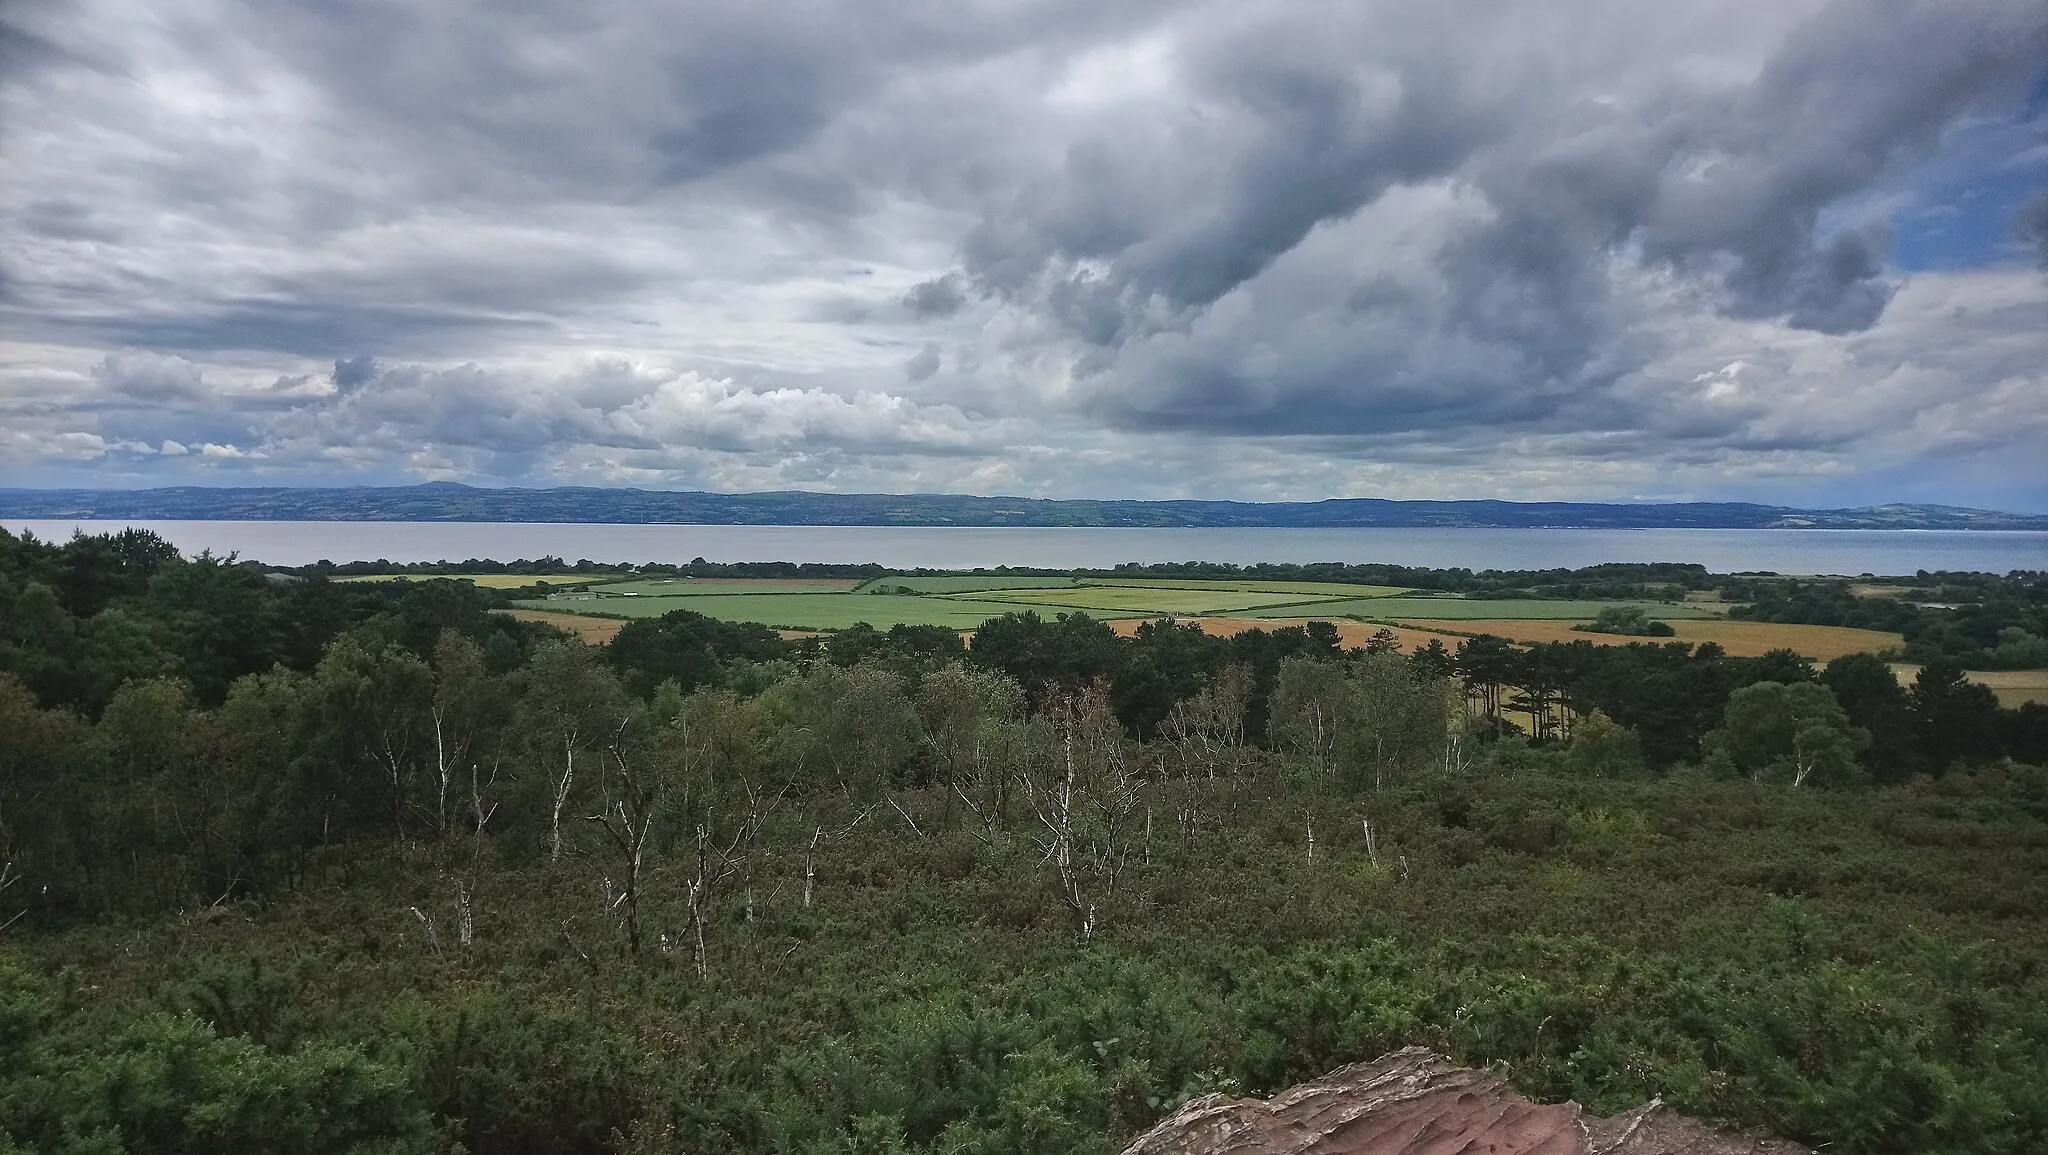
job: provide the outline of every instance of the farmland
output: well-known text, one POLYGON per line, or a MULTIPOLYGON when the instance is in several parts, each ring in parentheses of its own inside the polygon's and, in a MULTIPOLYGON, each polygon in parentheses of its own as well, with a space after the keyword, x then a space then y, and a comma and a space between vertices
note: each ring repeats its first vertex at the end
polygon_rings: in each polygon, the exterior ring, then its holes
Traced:
MULTIPOLYGON (((1527 644, 1558 641, 1618 645, 1654 639, 1585 633, 1571 628, 1610 607, 1626 604, 1673 625, 1676 642, 1716 643, 1732 656, 1755 656, 1784 647, 1822 662, 1847 653, 1894 649, 1903 642, 1897 633, 1843 627, 1728 620, 1719 603, 1480 598, 1446 594, 1420 596, 1399 587, 1305 581, 1125 579, 987 574, 885 576, 866 580, 698 578, 618 581, 520 603, 525 611, 556 621, 584 614, 610 620, 658 617, 680 608, 724 620, 795 630, 830 631, 865 623, 882 630, 901 624, 972 630, 991 617, 1031 611, 1047 617, 1075 611, 1119 623, 1119 632, 1130 632, 1143 618, 1170 617, 1199 624, 1207 633, 1227 635, 1251 628, 1273 629, 1320 619, 1337 625, 1347 646, 1357 646, 1382 627, 1390 628, 1404 651, 1437 639, 1454 650, 1463 638, 1485 633, 1527 644)), ((2015 685, 2000 692, 2015 699, 2033 692, 2015 685)))
POLYGON ((1377 598, 1413 592, 1404 587, 1362 585, 1332 582, 1243 579, 1239 580, 1141 579, 1117 579, 1104 581, 1083 579, 1081 584, 1103 584, 1131 588, 1225 590, 1246 592, 1291 594, 1305 597, 1352 598, 1377 598))
POLYGON ((1281 604, 1301 604, 1304 600, 1299 595, 1195 588, 1143 588, 1112 586, 1085 586, 1063 589, 1035 589, 991 591, 981 596, 1026 607, 1043 607, 1056 611, 1076 609, 1124 614, 1202 614, 1225 613, 1281 604))
POLYGON ((1270 609, 1251 616, 1298 617, 1306 613, 1380 620, 1432 619, 1441 621, 1490 619, 1588 621, 1602 609, 1621 605, 1641 607, 1653 620, 1715 617, 1710 611, 1693 605, 1639 601, 1624 602, 1517 599, 1490 600, 1449 597, 1387 597, 1383 598, 1334 600, 1290 605, 1282 609, 1270 609))
POLYGON ((603 574, 586 576, 570 574, 518 574, 491 573, 487 574, 394 574, 341 577, 338 581, 349 583, 362 583, 448 580, 469 582, 487 589, 517 589, 542 584, 563 587, 576 587, 615 583, 619 580, 615 575, 603 574))
MULTIPOLYGON (((1969 680, 1990 688, 2002 706, 2009 709, 2015 709, 2027 703, 2039 703, 2048 706, 2048 670, 2030 670, 1977 671, 1968 673, 1969 680)), ((1892 668, 1901 681, 1910 682, 1918 676, 1921 666, 1905 663, 1893 663, 1892 668)))
POLYGON ((695 579, 639 580, 607 583, 595 592, 601 597, 632 596, 683 597, 746 594, 850 593, 860 584, 853 580, 817 579, 738 579, 694 578, 695 579))
MULTIPOLYGON (((1337 632, 1343 646, 1348 649, 1362 648, 1370 638, 1383 629, 1392 635, 1403 653, 1427 647, 1432 640, 1453 651, 1466 639, 1462 635, 1444 633, 1401 625, 1384 625, 1348 619, 1327 621, 1337 632)), ((1195 625, 1211 636, 1229 637, 1250 629, 1270 630, 1306 626, 1309 622, 1323 620, 1310 618, 1282 619, 1264 619, 1212 616, 1184 619, 1184 623, 1195 625)), ((1109 623, 1112 630, 1122 636, 1133 636, 1147 619, 1123 619, 1109 623)))
POLYGON ((1849 653, 1881 651, 1899 646, 1903 640, 1898 634, 1842 627, 1720 620, 1680 620, 1671 622, 1674 638, 1638 637, 1577 631, 1570 620, 1490 619, 1420 619, 1405 622, 1410 628, 1473 634, 1490 634, 1525 643, 1588 641, 1600 645, 1671 642, 1719 644, 1730 657, 1756 657, 1775 649, 1789 649, 1818 661, 1826 661, 1849 653))
POLYGON ((528 609, 510 609, 502 612, 517 620, 542 623, 566 630, 587 644, 603 644, 609 642, 625 624, 623 619, 528 609))
POLYGON ((850 593, 809 593, 765 592, 741 594, 702 594, 670 597, 562 598, 524 603, 524 608, 587 613, 632 618, 654 618, 681 608, 725 621, 760 623, 771 627, 804 630, 838 630, 865 623, 883 628, 897 624, 942 626, 971 630, 989 618, 1024 609, 1017 605, 960 598, 896 597, 850 593))
POLYGON ((862 584, 859 591, 869 593, 885 593, 903 590, 921 594, 954 594, 1001 590, 1048 588, 1072 588, 1078 584, 1077 578, 1067 577, 982 575, 895 576, 873 579, 862 584))

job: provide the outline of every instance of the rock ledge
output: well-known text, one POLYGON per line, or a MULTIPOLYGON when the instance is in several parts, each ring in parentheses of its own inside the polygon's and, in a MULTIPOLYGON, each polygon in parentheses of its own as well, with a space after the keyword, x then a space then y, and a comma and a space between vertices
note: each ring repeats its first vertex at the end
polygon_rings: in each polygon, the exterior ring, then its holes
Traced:
POLYGON ((1123 1155, 1813 1155, 1810 1149, 1777 1139, 1717 1130, 1665 1109, 1659 1100, 1609 1119, 1589 1115, 1577 1103, 1537 1104, 1523 1098, 1492 1072, 1457 1067, 1444 1057, 1423 1048, 1405 1048, 1371 1062, 1350 1065, 1266 1099, 1231 1099, 1217 1093, 1192 1101, 1131 1144, 1123 1155))

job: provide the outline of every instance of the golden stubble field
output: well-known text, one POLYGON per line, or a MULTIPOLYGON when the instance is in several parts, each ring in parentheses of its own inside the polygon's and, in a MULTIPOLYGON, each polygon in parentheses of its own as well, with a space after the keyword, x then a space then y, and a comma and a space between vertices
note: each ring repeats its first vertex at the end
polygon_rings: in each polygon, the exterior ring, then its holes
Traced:
MULTIPOLYGON (((1598 634, 1572 630, 1573 622, 1517 619, 1477 619, 1473 620, 1418 620, 1390 626, 1352 620, 1332 620, 1346 647, 1357 647, 1381 628, 1392 630, 1404 652, 1438 639, 1453 650, 1468 636, 1491 634, 1522 643, 1587 641, 1604 645, 1671 641, 1697 643, 1712 641, 1722 646, 1731 656, 1753 657, 1784 647, 1821 662, 1853 652, 1875 652, 1902 644, 1900 635, 1852 628, 1718 620, 1672 620, 1675 636, 1667 639, 1598 634)), ((1200 626, 1206 632, 1224 637, 1252 628, 1272 629, 1327 618, 1265 619, 1213 617, 1177 619, 1200 626)), ((1130 636, 1141 623, 1139 619, 1109 623, 1121 635, 1130 636)))
MULTIPOLYGON (((2048 668, 2035 670, 1981 671, 1969 672, 1967 676, 1973 681, 1991 688, 2003 707, 2013 709, 2030 702, 2048 705, 2048 668)), ((1892 667, 1901 684, 1910 684, 1918 677, 1921 666, 1905 663, 1893 663, 1892 667)))
POLYGON ((578 614, 524 609, 507 609, 498 611, 518 620, 543 623, 569 631, 586 643, 596 645, 607 643, 627 624, 625 620, 614 618, 603 618, 578 614))
MULTIPOLYGON (((587 644, 600 645, 610 642, 628 622, 619 618, 602 618, 579 614, 515 608, 497 611, 519 620, 544 623, 569 631, 587 644)), ((818 635, 822 631, 781 629, 774 631, 787 641, 818 635)))
MULTIPOLYGON (((1392 630, 1404 653, 1437 639, 1453 650, 1468 636, 1491 634, 1522 643, 1589 641, 1604 645, 1671 641, 1697 643, 1711 641, 1721 645, 1731 656, 1752 657, 1785 647, 1821 662, 1850 653, 1875 652, 1902 644, 1900 635, 1852 628, 1718 620, 1673 620, 1674 638, 1640 638, 1575 631, 1570 620, 1478 619, 1473 620, 1415 620, 1392 626, 1351 620, 1332 620, 1347 648, 1359 646, 1380 629, 1392 630)), ((1226 637, 1251 628, 1273 629, 1328 618, 1262 619, 1218 617, 1190 617, 1177 620, 1198 625, 1207 633, 1226 637)), ((1132 635, 1143 621, 1135 619, 1110 623, 1112 629, 1124 636, 1132 635)))
POLYGON ((1670 638, 1644 638, 1583 632, 1572 629, 1573 622, 1506 619, 1450 621, 1415 621, 1408 624, 1418 629, 1432 631, 1454 630, 1470 634, 1489 633, 1523 643, 1588 641, 1605 645, 1668 641, 1718 644, 1732 657, 1756 657, 1774 649, 1790 649, 1820 662, 1852 653, 1875 652, 1904 644, 1899 634, 1842 627, 1722 620, 1676 620, 1669 622, 1676 635, 1670 638))
MULTIPOLYGON (((1249 629, 1274 630, 1289 626, 1303 626, 1312 621, 1327 621, 1337 629, 1344 648, 1362 647, 1370 637, 1381 629, 1390 630, 1395 636, 1403 652, 1426 647, 1432 638, 1442 641, 1447 648, 1455 650, 1463 637, 1403 626, 1386 626, 1347 619, 1312 618, 1264 619, 1218 617, 1184 617, 1175 619, 1182 624, 1194 624, 1210 635, 1228 637, 1249 629)), ((1111 629, 1122 636, 1132 636, 1147 619, 1126 619, 1109 622, 1111 629)))

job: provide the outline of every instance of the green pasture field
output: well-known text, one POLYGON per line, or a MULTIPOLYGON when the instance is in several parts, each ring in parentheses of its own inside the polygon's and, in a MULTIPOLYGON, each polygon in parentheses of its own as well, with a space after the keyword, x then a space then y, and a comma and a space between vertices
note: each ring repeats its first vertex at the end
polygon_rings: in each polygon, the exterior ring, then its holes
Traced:
POLYGON ((650 579, 625 581, 606 585, 602 592, 607 595, 626 595, 674 597, 728 596, 766 594, 851 593, 859 583, 853 579, 650 579))
MULTIPOLYGON (((1282 604, 1299 605, 1305 600, 1295 594, 1176 588, 1147 588, 1112 586, 1087 586, 1068 589, 1038 589, 987 591, 985 599, 1038 607, 1109 611, 1126 615, 1234 613, 1248 609, 1282 604)), ((1321 601, 1308 603, 1320 609, 1321 601)))
MULTIPOLYGON (((895 624, 936 625, 970 630, 988 618, 1031 609, 1049 615, 1076 610, 1107 619, 1161 615, 1278 618, 1580 621, 1613 606, 1639 606, 1653 619, 1699 619, 1719 616, 1700 606, 1670 603, 1400 596, 1398 588, 1303 582, 1134 580, 1130 583, 1093 581, 1079 586, 1064 578, 945 575, 852 581, 767 579, 615 581, 584 593, 521 602, 527 608, 625 618, 655 617, 680 608, 715 618, 797 629, 839 630, 863 621, 883 630, 895 624), (921 596, 894 595, 876 591, 899 584, 920 590, 921 596), (1328 597, 1332 590, 1349 592, 1350 597, 1328 597)), ((534 578, 515 575, 481 575, 509 585, 530 583, 534 578)))
POLYGON ((489 574, 394 574, 385 575, 348 576, 334 579, 339 582, 359 583, 372 582, 451 580, 470 582, 482 588, 501 589, 516 589, 543 583, 560 587, 611 584, 621 581, 617 575, 600 575, 584 576, 553 574, 549 575, 489 574))
POLYGON ((920 594, 953 594, 1015 589, 1054 588, 1073 588, 1078 582, 1070 577, 1019 576, 990 575, 889 576, 867 580, 858 587, 860 593, 873 593, 900 588, 906 588, 920 594))
POLYGON ((824 630, 845 629, 863 621, 881 630, 897 624, 936 625, 965 630, 976 628, 985 620, 1034 607, 962 598, 881 596, 852 593, 767 593, 668 597, 538 599, 520 602, 522 608, 637 618, 657 617, 674 610, 685 609, 721 620, 758 623, 781 628, 824 630))
POLYGON ((1694 606, 1652 602, 1434 598, 1390 597, 1321 602, 1306 606, 1269 607, 1249 615, 1256 617, 1296 617, 1329 615, 1392 620, 1408 619, 1459 620, 1507 619, 1536 620, 1590 620, 1602 610, 1618 606, 1638 606, 1652 619, 1700 619, 1720 616, 1694 606))
POLYGON ((1297 594, 1305 596, 1321 595, 1345 598, 1376 598, 1412 592, 1408 588, 1328 582, 1243 579, 1214 580, 1188 579, 1124 579, 1078 578, 1083 585, 1127 588, 1221 590, 1240 592, 1297 594))

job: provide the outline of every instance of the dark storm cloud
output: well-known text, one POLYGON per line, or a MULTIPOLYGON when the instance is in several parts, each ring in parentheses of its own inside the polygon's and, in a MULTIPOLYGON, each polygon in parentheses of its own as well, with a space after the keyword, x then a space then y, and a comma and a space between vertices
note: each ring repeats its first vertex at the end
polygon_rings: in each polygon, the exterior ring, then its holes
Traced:
MULTIPOLYGON (((87 59, 83 54, 63 47, 22 23, 20 15, 11 10, 0 13, 0 76, 21 76, 37 69, 71 63, 82 63, 87 59)), ((17 8, 28 9, 47 6, 18 2, 17 8)))
POLYGON ((368 383, 377 375, 378 368, 376 360, 369 354, 359 354, 353 357, 335 360, 330 379, 337 392, 346 393, 368 383))
MULTIPOLYGON (((232 0, 224 13, 169 5, 164 39, 118 38, 107 50, 130 86, 160 64, 202 73, 223 101, 247 102, 227 117, 239 129, 175 139, 127 105, 105 108, 102 128, 136 137, 119 160, 90 168, 99 203, 30 204, 10 214, 9 227, 76 262, 103 260, 87 243, 126 238, 136 258, 99 268, 92 287, 45 280, 44 299, 117 289, 148 308, 87 310, 59 306, 23 323, 96 332, 106 345, 186 349, 253 349, 323 358, 360 347, 404 348, 420 356, 459 355, 533 319, 601 308, 679 273, 608 230, 762 213, 841 230, 898 176, 893 158, 843 162, 794 155, 827 127, 912 70, 944 70, 1015 51, 1050 52, 1144 17, 1146 3, 1110 15, 1077 0, 994 11, 937 1, 886 5, 598 2, 405 8, 359 1, 307 6, 232 0), (246 291, 225 293, 198 269, 151 277, 141 264, 159 238, 123 219, 187 211, 234 241, 278 249, 286 260, 234 264, 246 291), (256 141, 280 93, 290 97, 281 139, 256 141), (377 234, 410 229, 419 243, 397 247, 377 234), (369 253, 334 250, 346 240, 382 246, 369 253)), ((96 39, 84 15, 50 7, 44 20, 77 44, 96 39)), ((59 62, 71 50, 26 32, 11 43, 59 62)), ((52 89, 41 113, 93 119, 52 89)), ((22 87, 33 79, 17 72, 0 82, 22 87)), ((945 307, 944 289, 924 307, 945 307)))
POLYGON ((1015 6, 986 6, 922 0, 885 4, 848 4, 817 0, 770 5, 711 0, 665 5, 622 0, 505 5, 457 3, 407 10, 369 2, 282 6, 253 0, 246 5, 262 42, 318 81, 350 114, 407 144, 462 163, 434 175, 479 196, 517 200, 541 193, 627 201, 794 150, 876 91, 915 70, 936 70, 1025 47, 1052 47, 1139 19, 1155 4, 1135 3, 1114 14, 1078 0, 1015 6))
POLYGON ((1415 6, 1378 5, 1346 32, 1309 44, 1291 9, 1258 21, 1256 32, 1214 42, 1191 68, 1199 111, 1174 126, 1169 152, 1137 139, 1088 139, 1071 150, 1061 171, 988 215, 965 244, 977 281, 991 292, 1035 300, 1083 341, 1121 351, 1083 361, 1100 379, 1097 408, 1147 426, 1307 431, 1354 418, 1360 429, 1433 417, 1520 421, 1571 410, 1561 385, 1592 396, 1627 365, 1598 363, 1612 345, 1605 263, 1620 258, 1715 285, 1721 312, 1838 335, 1874 325, 1896 288, 1884 274, 1882 228, 1817 233, 1820 210, 1927 152, 1958 115, 2016 95, 2048 59, 2048 10, 1997 3, 1873 1, 1833 3, 1792 33, 1752 79, 1711 89, 1680 80, 1610 96, 1573 81, 1568 62, 1490 61, 1473 39, 1402 32, 1401 19, 1427 20, 1415 6), (1450 291, 1426 331, 1499 349, 1497 376, 1469 391, 1439 365, 1390 363, 1370 321, 1351 327, 1352 347, 1279 348, 1280 373, 1253 382, 1232 364, 1268 331, 1210 344, 1211 362, 1185 347, 1164 372, 1131 380, 1132 351, 1163 330, 1187 329, 1226 293, 1262 294, 1262 275, 1319 227, 1351 216, 1397 184, 1459 180, 1482 192, 1492 218, 1446 240, 1439 259, 1450 291), (1503 404, 1468 404, 1488 386, 1523 394, 1503 404), (1402 383, 1410 375, 1428 379, 1421 393, 1402 383))
POLYGON ((960 311, 966 303, 966 279, 957 272, 950 272, 943 276, 917 284, 903 297, 903 302, 918 318, 939 318, 951 316, 960 311))

